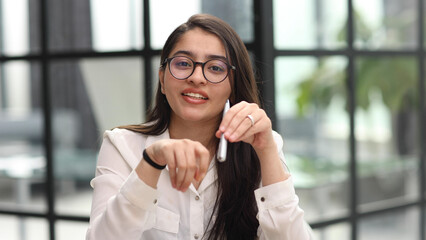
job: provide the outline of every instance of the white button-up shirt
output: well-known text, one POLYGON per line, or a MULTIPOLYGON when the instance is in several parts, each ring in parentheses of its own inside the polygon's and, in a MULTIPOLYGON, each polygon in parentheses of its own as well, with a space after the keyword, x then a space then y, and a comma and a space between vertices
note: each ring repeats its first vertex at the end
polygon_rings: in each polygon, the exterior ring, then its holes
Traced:
MULTIPOLYGON (((197 190, 192 184, 186 192, 176 191, 171 185, 168 168, 162 171, 156 189, 149 186, 139 179, 134 170, 142 158, 142 150, 160 139, 169 138, 168 131, 158 136, 149 136, 122 129, 116 129, 105 132, 103 142, 99 154, 95 178, 91 181, 91 185, 94 189, 90 225, 85 239, 92 240, 124 239, 128 240, 177 239, 199 239, 203 237, 212 214, 217 192, 217 186, 216 161, 211 161, 207 174, 197 190)), ((311 230, 303 218, 304 212, 298 207, 298 198, 295 193, 291 177, 285 181, 259 188, 254 192, 259 211, 257 216, 260 224, 258 231, 259 239, 275 239, 298 240, 311 239, 311 230)), ((284 162, 284 156, 281 150, 283 144, 281 136, 274 132, 274 137, 277 143, 281 158, 284 162)), ((215 221, 215 215, 211 220, 215 221)))

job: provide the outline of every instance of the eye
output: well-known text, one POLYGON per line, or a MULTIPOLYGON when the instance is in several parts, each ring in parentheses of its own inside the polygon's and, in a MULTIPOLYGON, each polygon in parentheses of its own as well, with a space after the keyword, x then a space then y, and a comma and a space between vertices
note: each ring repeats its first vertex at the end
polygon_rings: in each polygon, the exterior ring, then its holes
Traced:
POLYGON ((192 68, 192 63, 189 59, 181 57, 177 57, 179 58, 174 58, 172 62, 172 65, 177 68, 181 69, 192 68))
POLYGON ((207 68, 210 72, 218 74, 221 73, 225 72, 227 68, 227 65, 221 61, 217 60, 213 60, 209 62, 208 61, 207 68))
POLYGON ((222 67, 218 66, 211 66, 210 69, 216 72, 223 72, 224 70, 222 67))

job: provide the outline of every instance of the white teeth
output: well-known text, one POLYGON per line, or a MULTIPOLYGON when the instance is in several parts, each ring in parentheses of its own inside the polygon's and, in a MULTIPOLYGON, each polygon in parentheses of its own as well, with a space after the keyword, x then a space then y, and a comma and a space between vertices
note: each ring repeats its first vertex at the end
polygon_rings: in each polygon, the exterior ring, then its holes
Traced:
POLYGON ((200 94, 196 93, 183 93, 184 96, 188 96, 193 98, 204 99, 202 100, 206 100, 209 99, 205 97, 200 94))

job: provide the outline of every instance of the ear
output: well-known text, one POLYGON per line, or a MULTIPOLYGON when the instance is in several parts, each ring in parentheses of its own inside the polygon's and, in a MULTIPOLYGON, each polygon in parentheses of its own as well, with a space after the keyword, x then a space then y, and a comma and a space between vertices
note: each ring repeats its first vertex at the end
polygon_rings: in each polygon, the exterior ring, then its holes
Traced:
POLYGON ((160 69, 158 75, 159 73, 159 78, 161 89, 161 93, 164 94, 165 94, 164 85, 164 70, 162 69, 160 69))

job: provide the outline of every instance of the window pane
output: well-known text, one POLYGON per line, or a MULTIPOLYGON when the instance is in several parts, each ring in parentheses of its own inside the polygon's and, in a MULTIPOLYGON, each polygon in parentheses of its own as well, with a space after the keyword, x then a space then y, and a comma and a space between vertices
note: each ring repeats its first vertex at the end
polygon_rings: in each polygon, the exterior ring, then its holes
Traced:
POLYGON ((5 215, 0 215, 0 239, 15 240, 29 239, 34 240, 44 240, 49 239, 48 225, 45 219, 33 218, 28 218, 11 216, 5 215))
POLYGON ((0 208, 11 209, 17 208, 40 211, 44 211, 46 206, 45 197, 45 188, 44 181, 45 165, 43 127, 44 120, 40 106, 40 92, 38 92, 40 85, 39 66, 36 62, 16 61, 9 61, 0 66, 0 176, 0 208))
POLYGON ((143 41, 142 37, 143 27, 142 13, 143 9, 143 0, 91 0, 91 19, 92 29, 93 47, 95 51, 115 51, 122 50, 141 49, 143 46, 143 41))
POLYGON ((69 60, 59 61, 52 63, 50 72, 53 115, 54 155, 55 176, 57 185, 57 212, 62 213, 84 215, 88 215, 90 211, 92 191, 88 182, 94 177, 97 154, 102 137, 103 131, 122 125, 141 123, 144 119, 144 99, 142 75, 141 69, 143 65, 140 58, 112 58, 110 59, 83 59, 76 61, 69 60))
POLYGON ((418 1, 412 0, 398 1, 384 0, 354 0, 355 34, 355 47, 363 49, 403 49, 408 48, 412 49, 416 47, 417 33, 417 5, 418 1))
POLYGON ((151 62, 152 66, 152 83, 151 81, 152 87, 152 100, 150 101, 155 101, 155 95, 158 87, 159 81, 159 75, 158 75, 160 64, 160 56, 158 55, 153 57, 151 62))
POLYGON ((9 55, 23 55, 38 52, 39 50, 39 33, 39 2, 36 0, 13 0, 15 1, 0 0, 0 25, 0 50, 2 54, 9 55))
POLYGON ((346 33, 347 5, 347 1, 335 0, 323 0, 321 1, 313 0, 285 1, 277 0, 273 0, 274 32, 274 42, 275 48, 282 49, 306 49, 321 48, 332 49, 345 47, 346 33))
POLYGON ((48 23, 49 31, 49 49, 53 51, 89 50, 100 51, 121 51, 142 48, 142 1, 138 0, 93 0, 89 1, 85 0, 49 0, 48 11, 49 9, 49 19, 48 23))
POLYGON ((189 17, 194 14, 201 12, 201 5, 200 0, 187 0, 184 5, 181 1, 168 0, 150 0, 150 16, 151 42, 152 48, 158 49, 162 48, 169 34, 178 26, 182 23, 186 22, 189 17), (176 14, 177 11, 180 14, 176 14), (163 6, 167 6, 166 8, 163 6))
POLYGON ((48 39, 49 49, 53 51, 87 50, 91 49, 92 44, 90 22, 90 6, 88 1, 76 0, 48 0, 48 34, 49 32, 48 39))
POLYGON ((351 232, 351 228, 350 224, 346 223, 339 223, 341 224, 336 224, 323 228, 318 229, 314 229, 314 235, 316 240, 350 240, 351 232))
POLYGON ((227 0, 217 0, 213 1, 209 0, 202 0, 201 12, 211 14, 220 18, 224 20, 231 25, 234 29, 239 35, 244 42, 249 42, 253 41, 254 37, 254 25, 253 4, 253 0, 235 0, 231 1, 227 0))
POLYGON ((222 0, 215 1, 205 0, 187 0, 184 5, 181 1, 167 0, 156 0, 150 2, 151 20, 150 18, 151 30, 151 40, 152 48, 157 49, 161 49, 170 33, 181 24, 187 21, 190 16, 197 13, 206 13, 214 15, 221 18, 227 22, 233 27, 243 40, 248 42, 253 40, 254 27, 253 26, 254 19, 253 14, 253 0, 236 0, 232 1, 222 0), (175 13, 179 11, 179 15, 175 13))
POLYGON ((81 239, 85 239, 87 229, 89 225, 89 223, 83 222, 61 221, 57 221, 55 225, 56 229, 56 235, 58 240, 70 240, 81 239))
POLYGON ((420 233, 419 228, 420 224, 419 223, 420 216, 418 208, 409 208, 407 209, 403 209, 362 218, 359 223, 359 239, 362 240, 397 240, 406 239, 415 240, 420 239, 419 234, 420 233))
POLYGON ((347 214, 348 208, 348 167, 349 151, 348 147, 349 125, 348 116, 345 110, 346 101, 345 84, 345 74, 346 60, 341 57, 318 58, 308 57, 280 57, 275 60, 275 88, 277 120, 277 128, 284 138, 286 159, 295 183, 296 191, 300 198, 301 207, 305 210, 307 219, 311 221, 316 221, 347 214))
POLYGON ((355 131, 357 143, 359 193, 359 200, 363 210, 376 207, 377 203, 393 205, 394 201, 415 200, 418 195, 418 175, 417 166, 419 149, 418 138, 418 86, 416 62, 414 58, 365 57, 359 59, 356 63, 357 70, 356 89, 357 106, 355 131))
MULTIPOLYGON (((426 228, 424 225, 422 228, 424 233, 422 234, 426 234, 426 228)), ((426 209, 424 209, 423 208, 423 213, 426 213, 426 210, 425 212, 426 209)), ((426 218, 426 214, 422 217, 426 218)))
MULTIPOLYGON (((426 155, 426 139, 424 139, 423 144, 423 146, 420 146, 420 151, 422 151, 423 161, 425 161, 426 155)), ((426 136, 426 128, 425 124, 421 124, 420 130, 423 130, 423 136, 426 136)), ((426 101, 426 88, 426 84, 424 84, 424 88, 419 90, 423 93, 425 97, 423 99, 426 101)), ((424 116, 423 114, 423 119, 426 119, 426 109, 425 109, 423 110, 424 116)), ((426 108, 426 102, 422 103, 425 105, 422 105, 426 108)), ((426 67, 424 66, 425 67, 421 70, 425 71, 426 67)), ((423 167, 425 167, 424 171, 426 172, 426 165, 423 167)), ((423 178, 423 181, 426 181, 426 178, 423 178)), ((424 196, 426 193, 426 192, 423 192, 424 196)), ((424 80, 423 81, 424 83, 424 80)), ((425 228, 426 230, 426 227, 425 228)))

